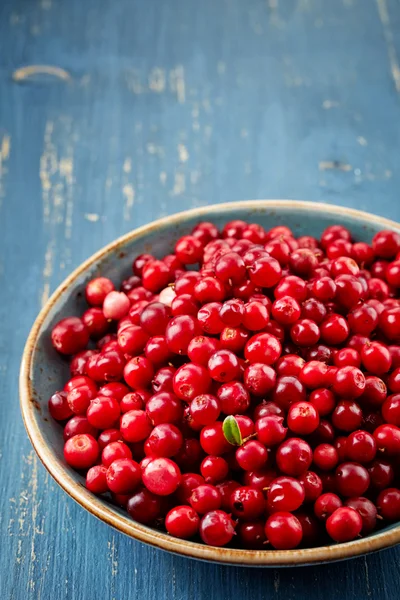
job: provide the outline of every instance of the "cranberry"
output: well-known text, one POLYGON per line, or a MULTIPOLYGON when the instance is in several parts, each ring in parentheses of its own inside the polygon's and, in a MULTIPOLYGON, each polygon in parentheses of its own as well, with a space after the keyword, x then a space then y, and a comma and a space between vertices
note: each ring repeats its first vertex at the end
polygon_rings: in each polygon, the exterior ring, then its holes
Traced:
POLYGON ((290 430, 295 433, 301 435, 306 435, 311 433, 319 426, 319 415, 313 404, 303 401, 301 402, 291 403, 287 418, 287 423, 290 430))
POLYGON ((347 338, 349 334, 349 328, 347 322, 345 318, 337 314, 332 314, 326 319, 322 323, 320 328, 321 336, 322 340, 328 344, 334 345, 338 345, 343 343, 347 338))
POLYGON ((287 432, 287 428, 283 424, 283 417, 272 414, 259 418, 256 422, 257 440, 267 447, 269 447, 280 444, 285 439, 287 432))
POLYGON ((175 537, 182 539, 191 539, 198 531, 200 523, 200 519, 196 512, 190 507, 183 505, 182 506, 178 506, 171 509, 166 516, 165 521, 165 526, 168 532, 175 537))
POLYGON ((399 455, 400 451, 400 429, 394 425, 388 424, 383 424, 376 428, 373 434, 379 451, 382 451, 389 456, 395 456, 399 455))
POLYGON ((200 466, 200 471, 202 475, 207 483, 215 484, 226 479, 229 469, 228 464, 224 458, 217 456, 207 456, 202 462, 200 466))
POLYGON ((320 331, 318 325, 313 321, 309 319, 300 319, 290 328, 290 333, 292 340, 296 345, 301 346, 311 346, 317 343, 320 337, 320 331))
POLYGON ((302 528, 299 520, 295 516, 288 512, 277 512, 270 516, 267 521, 265 527, 265 532, 268 540, 275 549, 283 550, 296 548, 300 543, 302 539, 302 528))
MULTIPOLYGON (((89 434, 96 438, 97 438, 98 432, 89 422, 86 417, 82 416, 73 416, 66 424, 64 428, 63 437, 65 441, 77 434, 89 434)), ((101 447, 99 440, 97 440, 100 447, 101 447)))
POLYGON ((328 518, 326 524, 327 532, 332 539, 337 542, 346 542, 355 539, 361 531, 363 522, 359 512, 353 508, 347 506, 345 507, 341 507, 335 510, 328 518))
POLYGON ((219 456, 218 455, 228 452, 231 448, 231 446, 225 438, 222 428, 222 422, 217 421, 213 424, 205 427, 201 431, 200 438, 200 442, 203 449, 207 454, 219 456))
POLYGON ((313 457, 313 462, 320 470, 325 471, 330 471, 336 467, 338 463, 339 459, 338 453, 335 447, 330 444, 326 443, 322 443, 317 446, 314 450, 313 457))
POLYGON ((242 545, 248 549, 263 549, 266 542, 265 527, 263 521, 251 521, 241 523, 238 528, 238 535, 242 545))
POLYGON ((120 441, 113 441, 104 446, 102 451, 101 458, 102 463, 105 467, 109 467, 115 460, 125 458, 132 458, 132 454, 131 450, 124 442, 120 441))
POLYGON ((88 470, 86 476, 86 488, 93 493, 99 495, 105 493, 109 490, 106 476, 107 472, 107 468, 102 465, 95 465, 88 470))
POLYGON ((122 415, 120 423, 120 428, 123 439, 129 442, 138 442, 146 439, 150 435, 152 428, 150 421, 146 414, 143 410, 131 410, 122 415))
POLYGON ((309 402, 314 406, 320 417, 326 416, 330 414, 334 409, 336 404, 335 396, 329 389, 325 388, 321 388, 313 390, 310 394, 309 402))
POLYGON ((377 375, 381 375, 389 371, 392 361, 390 353, 387 347, 377 342, 371 342, 364 346, 361 353, 361 357, 364 368, 372 374, 377 375))
POLYGON ((143 471, 142 476, 143 483, 149 491, 157 495, 162 496, 170 495, 176 491, 181 479, 181 474, 179 468, 175 462, 168 458, 155 458, 149 462, 143 471))
POLYGON ((321 479, 315 472, 311 471, 307 471, 299 476, 298 480, 302 485, 305 493, 304 502, 315 502, 322 492, 322 483, 321 479))
POLYGON ((150 524, 161 514, 161 501, 159 497, 151 493, 145 487, 135 492, 129 499, 127 503, 127 510, 130 516, 136 521, 143 524, 150 524))
POLYGON ((277 378, 276 386, 272 397, 274 402, 284 410, 287 411, 292 403, 305 401, 306 397, 306 391, 304 385, 295 377, 287 376, 277 378))

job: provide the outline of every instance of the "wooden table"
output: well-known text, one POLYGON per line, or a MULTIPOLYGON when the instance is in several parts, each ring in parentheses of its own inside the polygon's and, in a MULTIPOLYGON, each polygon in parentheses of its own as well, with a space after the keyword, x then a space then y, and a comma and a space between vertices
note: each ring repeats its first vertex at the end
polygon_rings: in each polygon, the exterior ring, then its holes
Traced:
POLYGON ((62 492, 39 463, 26 436, 19 413, 17 381, 20 356, 29 329, 39 309, 60 281, 85 258, 118 235, 160 216, 202 204, 256 197, 312 199, 370 210, 400 220, 399 186, 400 104, 400 6, 398 0, 159 0, 31 0, 2 1, 0 11, 0 271, 1 275, 0 332, 1 411, 0 428, 1 541, 0 584, 3 599, 173 599, 242 600, 267 599, 393 599, 399 596, 399 549, 339 564, 312 568, 258 570, 220 567, 175 557, 133 541, 95 520, 62 492))

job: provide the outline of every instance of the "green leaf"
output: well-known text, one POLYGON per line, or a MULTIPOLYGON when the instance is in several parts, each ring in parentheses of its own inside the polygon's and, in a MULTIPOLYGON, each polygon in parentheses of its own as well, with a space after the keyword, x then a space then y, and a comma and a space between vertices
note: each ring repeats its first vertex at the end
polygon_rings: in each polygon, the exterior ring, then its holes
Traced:
POLYGON ((235 417, 230 415, 224 419, 223 424, 223 433, 226 440, 232 445, 241 446, 243 441, 239 426, 235 417))

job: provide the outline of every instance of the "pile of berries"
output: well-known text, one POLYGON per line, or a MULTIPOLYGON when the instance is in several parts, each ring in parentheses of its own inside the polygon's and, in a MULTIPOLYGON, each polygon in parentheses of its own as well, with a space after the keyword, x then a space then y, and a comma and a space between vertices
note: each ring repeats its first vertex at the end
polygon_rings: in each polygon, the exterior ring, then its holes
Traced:
POLYGON ((87 309, 81 317, 67 317, 54 326, 51 337, 55 349, 70 358, 70 380, 49 399, 49 413, 64 426, 65 462, 85 475, 87 489, 123 507, 138 522, 160 528, 179 538, 198 540, 213 546, 229 545, 253 549, 287 549, 354 540, 400 518, 400 234, 387 230, 377 233, 370 244, 352 241, 351 233, 341 225, 328 226, 319 240, 310 236, 296 237, 286 225, 266 230, 258 224, 234 220, 219 231, 213 223, 203 221, 175 244, 174 253, 159 259, 144 253, 133 261, 133 274, 122 282, 119 292, 107 277, 94 278, 86 286, 87 309))

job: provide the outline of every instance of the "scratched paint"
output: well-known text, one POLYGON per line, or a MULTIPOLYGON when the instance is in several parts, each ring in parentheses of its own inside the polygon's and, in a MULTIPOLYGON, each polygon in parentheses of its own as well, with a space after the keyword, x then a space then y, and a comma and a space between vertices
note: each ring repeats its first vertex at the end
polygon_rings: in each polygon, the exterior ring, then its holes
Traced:
POLYGON ((400 70, 399 61, 394 41, 394 38, 392 29, 386 0, 376 0, 380 20, 382 24, 384 36, 386 44, 391 74, 397 91, 400 94, 400 70))
POLYGON ((14 71, 12 75, 14 82, 21 82, 28 79, 40 79, 45 80, 44 77, 56 78, 65 81, 69 81, 71 77, 70 73, 63 69, 59 67, 51 65, 29 65, 18 68, 14 71))
POLYGON ((5 180, 8 169, 7 164, 10 156, 11 142, 11 137, 7 134, 3 134, 0 145, 0 207, 1 205, 2 199, 5 195, 5 180))

